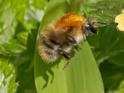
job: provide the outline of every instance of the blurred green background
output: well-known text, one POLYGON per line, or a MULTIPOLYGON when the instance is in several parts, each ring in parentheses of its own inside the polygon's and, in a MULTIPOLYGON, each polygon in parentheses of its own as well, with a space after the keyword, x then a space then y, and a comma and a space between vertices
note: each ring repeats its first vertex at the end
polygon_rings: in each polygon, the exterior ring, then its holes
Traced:
POLYGON ((114 22, 115 16, 121 13, 121 10, 124 9, 124 0, 58 0, 0 0, 0 93, 73 93, 105 93, 120 93, 124 93, 124 80, 123 82, 124 76, 124 33, 118 31, 114 22), (72 61, 79 59, 79 63, 76 67, 76 62, 71 65, 68 71, 61 71, 64 64, 60 64, 59 71, 57 67, 58 63, 48 66, 44 66, 47 64, 40 64, 46 68, 39 67, 37 62, 39 62, 35 49, 36 43, 36 39, 38 32, 39 28, 39 32, 46 24, 49 24, 50 20, 53 20, 58 17, 67 12, 72 12, 84 15, 90 18, 95 18, 98 22, 98 32, 96 35, 88 36, 87 38, 88 44, 86 41, 83 46, 79 57, 73 57, 72 61), (37 74, 42 77, 43 70, 47 70, 46 71, 51 77, 54 76, 53 83, 52 87, 48 84, 44 85, 49 88, 44 91, 41 86, 41 83, 50 81, 46 74, 45 80, 37 79, 37 74), (84 92, 81 90, 77 90, 82 88, 82 87, 88 91, 84 92), (55 90, 51 92, 51 88, 55 88, 53 87, 57 88, 52 90, 55 90), (104 89, 103 91, 102 81, 103 80, 104 89), (79 84, 79 82, 83 82, 86 84, 79 84), (73 74, 73 80, 70 79, 73 74), (95 88, 94 92, 90 91, 95 88), (81 75, 79 70, 82 70, 81 75), (54 84, 54 80, 56 83, 58 84, 54 84), (57 77, 59 75, 63 76, 57 77), (68 82, 66 85, 66 81, 68 82), (78 73, 79 71, 79 77, 78 73), (100 70, 100 75, 99 73, 100 70))

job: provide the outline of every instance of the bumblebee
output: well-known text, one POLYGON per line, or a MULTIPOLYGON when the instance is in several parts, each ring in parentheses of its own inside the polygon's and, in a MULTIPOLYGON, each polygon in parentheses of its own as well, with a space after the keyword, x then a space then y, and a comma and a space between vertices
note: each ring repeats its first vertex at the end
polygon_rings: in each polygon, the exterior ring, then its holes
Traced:
POLYGON ((38 43, 37 48, 38 46, 38 52, 41 57, 44 61, 48 63, 52 63, 56 61, 60 56, 63 56, 66 60, 70 60, 72 56, 72 48, 75 48, 77 50, 79 49, 79 45, 81 41, 85 40, 87 35, 92 32, 92 33, 96 33, 96 30, 94 26, 95 22, 94 21, 90 21, 85 17, 77 14, 73 14, 69 13, 64 15, 59 19, 49 25, 42 31, 40 31, 38 39, 38 43))

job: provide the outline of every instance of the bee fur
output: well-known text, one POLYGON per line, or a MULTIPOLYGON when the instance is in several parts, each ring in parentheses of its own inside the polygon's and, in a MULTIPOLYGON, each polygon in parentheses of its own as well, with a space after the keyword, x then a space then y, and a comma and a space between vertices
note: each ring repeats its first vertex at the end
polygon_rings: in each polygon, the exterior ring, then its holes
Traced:
POLYGON ((49 25, 44 30, 39 33, 38 40, 38 52, 41 58, 47 63, 53 63, 61 56, 62 56, 67 60, 67 64, 68 64, 68 60, 70 60, 72 56, 72 48, 75 48, 78 52, 80 48, 79 47, 80 42, 86 40, 86 36, 90 33, 87 31, 90 31, 94 33, 96 31, 90 22, 85 20, 85 18, 80 16, 76 14, 65 14, 64 16, 60 18, 61 19, 49 25), (76 19, 75 17, 80 17, 76 19), (73 19, 75 20, 72 20, 73 19))

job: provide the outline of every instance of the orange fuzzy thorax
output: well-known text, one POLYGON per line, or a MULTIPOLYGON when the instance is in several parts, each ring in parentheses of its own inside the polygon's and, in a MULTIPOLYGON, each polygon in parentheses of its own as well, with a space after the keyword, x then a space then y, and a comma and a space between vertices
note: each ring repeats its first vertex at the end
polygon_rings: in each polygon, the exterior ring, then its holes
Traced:
MULTIPOLYGON (((79 42, 80 41, 82 36, 82 32, 81 27, 82 29, 83 25, 84 27, 87 21, 85 17, 77 14, 73 14, 69 13, 71 14, 66 14, 63 16, 56 22, 55 23, 54 25, 57 30, 57 31, 61 31, 65 32, 68 30, 65 30, 69 28, 67 27, 73 27, 74 31, 73 30, 72 36, 76 38, 77 42, 79 42)), ((84 33, 85 35, 85 32, 84 33)))
POLYGON ((71 26, 77 29, 77 32, 79 30, 82 25, 86 23, 86 18, 77 14, 66 14, 60 18, 55 24, 55 27, 59 29, 65 29, 67 27, 71 26))

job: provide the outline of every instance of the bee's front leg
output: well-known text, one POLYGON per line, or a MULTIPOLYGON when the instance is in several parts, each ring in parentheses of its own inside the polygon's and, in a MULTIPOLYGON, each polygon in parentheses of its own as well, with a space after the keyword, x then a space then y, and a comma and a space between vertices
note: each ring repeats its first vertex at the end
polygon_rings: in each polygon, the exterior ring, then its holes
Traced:
POLYGON ((65 63, 63 70, 64 69, 69 65, 71 57, 71 53, 69 52, 67 52, 60 48, 59 51, 60 54, 64 56, 64 57, 67 61, 66 65, 65 63))
POLYGON ((59 48, 58 52, 59 50, 59 54, 63 55, 66 60, 70 60, 71 58, 71 53, 69 52, 64 51, 62 48, 59 48))
POLYGON ((75 49, 77 50, 75 51, 79 51, 81 49, 79 45, 75 45, 74 48, 75 49))

